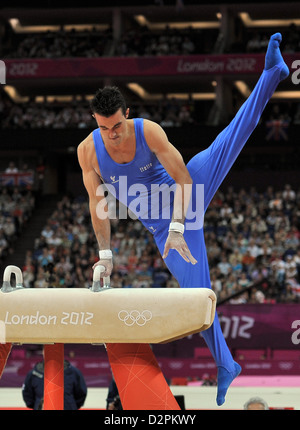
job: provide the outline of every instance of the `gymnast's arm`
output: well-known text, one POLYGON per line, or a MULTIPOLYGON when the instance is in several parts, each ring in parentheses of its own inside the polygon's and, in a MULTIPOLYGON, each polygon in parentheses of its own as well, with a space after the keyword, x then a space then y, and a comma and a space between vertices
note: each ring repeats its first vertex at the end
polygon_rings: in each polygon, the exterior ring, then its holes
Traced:
MULTIPOLYGON (((169 141, 163 129, 156 123, 148 120, 144 120, 144 135, 150 150, 154 152, 160 162, 169 174, 174 180, 176 184, 176 189, 174 199, 174 205, 172 218, 172 222, 177 222, 184 224, 186 213, 191 196, 192 184, 192 179, 180 153, 169 141)), ((170 249, 176 249, 185 261, 195 264, 197 262, 192 255, 188 247, 182 234, 174 231, 170 231, 164 248, 163 258, 166 258, 170 249)))
MULTIPOLYGON (((83 182, 89 197, 89 206, 92 224, 99 248, 99 250, 110 250, 110 243, 111 227, 108 212, 108 206, 104 194, 97 192, 99 186, 101 186, 102 182, 100 177, 96 170, 98 164, 91 134, 78 146, 77 152, 79 164, 82 170, 83 182), (101 216, 98 216, 97 212, 97 208, 101 207, 101 216)), ((104 259, 100 259, 93 267, 100 264, 104 266, 106 270, 102 275, 105 276, 110 276, 113 267, 112 258, 106 258, 104 259)))

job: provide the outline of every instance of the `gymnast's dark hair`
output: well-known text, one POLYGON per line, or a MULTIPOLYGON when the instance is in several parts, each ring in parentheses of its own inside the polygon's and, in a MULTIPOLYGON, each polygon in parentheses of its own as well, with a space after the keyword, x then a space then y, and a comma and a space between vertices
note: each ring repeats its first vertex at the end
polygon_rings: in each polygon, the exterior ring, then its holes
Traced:
POLYGON ((124 98, 119 89, 115 86, 107 86, 102 89, 98 89, 94 97, 90 102, 90 106, 92 113, 96 113, 100 115, 105 117, 109 117, 113 115, 121 108, 124 117, 126 113, 126 103, 124 98))

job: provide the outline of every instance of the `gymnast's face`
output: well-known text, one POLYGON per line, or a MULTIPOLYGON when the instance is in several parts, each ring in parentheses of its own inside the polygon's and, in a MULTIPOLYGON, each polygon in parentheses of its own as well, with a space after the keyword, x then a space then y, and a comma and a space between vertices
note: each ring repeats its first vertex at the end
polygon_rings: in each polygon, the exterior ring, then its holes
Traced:
POLYGON ((101 133, 102 138, 105 144, 115 145, 113 146, 119 145, 126 139, 127 133, 127 120, 129 113, 129 109, 126 110, 125 117, 120 107, 120 109, 116 113, 109 117, 102 116, 96 113, 93 115, 97 123, 101 133))

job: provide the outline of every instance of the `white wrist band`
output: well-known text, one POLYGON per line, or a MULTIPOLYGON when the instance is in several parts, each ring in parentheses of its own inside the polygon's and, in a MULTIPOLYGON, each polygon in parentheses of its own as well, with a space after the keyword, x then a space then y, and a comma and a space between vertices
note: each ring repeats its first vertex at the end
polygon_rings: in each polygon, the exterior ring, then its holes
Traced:
POLYGON ((112 251, 109 249, 105 250, 100 250, 99 252, 99 256, 100 260, 103 259, 112 259, 113 255, 112 256, 112 251))
POLYGON ((184 224, 183 224, 179 222, 171 222, 169 226, 169 232, 172 231, 177 232, 183 234, 184 232, 184 224))

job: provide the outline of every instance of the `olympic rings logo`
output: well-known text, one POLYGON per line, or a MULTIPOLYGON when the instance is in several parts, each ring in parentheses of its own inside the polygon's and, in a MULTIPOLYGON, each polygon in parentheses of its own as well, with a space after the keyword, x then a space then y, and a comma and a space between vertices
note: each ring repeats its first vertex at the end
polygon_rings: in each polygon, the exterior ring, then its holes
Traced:
POLYGON ((145 310, 140 313, 140 312, 136 310, 131 310, 133 311, 129 312, 125 310, 121 310, 118 314, 118 317, 120 321, 124 322, 126 326, 134 326, 132 325, 136 324, 139 326, 143 326, 149 321, 152 319, 152 315, 151 311, 147 310, 145 310))

